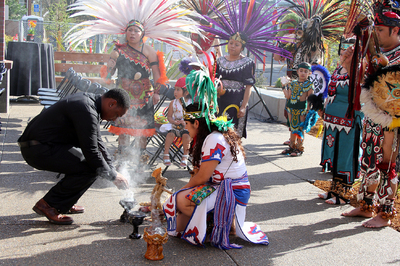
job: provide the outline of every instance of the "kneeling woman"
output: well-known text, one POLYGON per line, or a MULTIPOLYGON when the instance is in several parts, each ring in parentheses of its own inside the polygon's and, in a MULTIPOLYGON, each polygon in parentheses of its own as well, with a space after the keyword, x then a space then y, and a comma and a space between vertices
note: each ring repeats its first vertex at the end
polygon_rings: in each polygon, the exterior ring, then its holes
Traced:
POLYGON ((213 213, 213 223, 210 238, 211 244, 222 249, 241 248, 235 244, 230 244, 229 235, 233 221, 236 227, 236 235, 250 242, 267 245, 269 242, 267 237, 256 224, 244 221, 246 212, 246 208, 250 195, 250 185, 245 164, 244 153, 240 138, 233 129, 233 124, 222 119, 206 119, 207 112, 201 112, 198 102, 187 106, 185 116, 186 128, 193 139, 190 151, 193 158, 193 166, 200 166, 197 172, 184 187, 170 197, 164 204, 164 210, 168 224, 167 228, 169 235, 178 236, 194 245, 203 246, 207 232, 207 214, 213 213))

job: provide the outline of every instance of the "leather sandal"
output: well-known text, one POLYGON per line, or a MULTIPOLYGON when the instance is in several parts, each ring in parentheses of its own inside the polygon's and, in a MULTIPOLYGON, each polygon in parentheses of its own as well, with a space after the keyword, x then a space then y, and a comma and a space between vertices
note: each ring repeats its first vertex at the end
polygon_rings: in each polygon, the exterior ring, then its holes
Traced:
POLYGON ((291 154, 294 150, 294 149, 290 147, 281 152, 281 154, 287 155, 291 154))
POLYGON ((169 154, 164 154, 163 157, 164 157, 163 162, 165 166, 170 166, 171 164, 171 162, 169 158, 169 154), (166 156, 168 159, 165 159, 166 156))
POLYGON ((300 151, 301 150, 295 149, 290 153, 291 158, 292 157, 297 157, 302 155, 304 153, 300 151))
POLYGON ((325 201, 327 203, 333 205, 342 205, 349 204, 350 202, 350 200, 346 200, 342 198, 341 198, 338 196, 332 195, 334 196, 330 198, 325 201))
POLYGON ((186 167, 188 162, 188 159, 189 155, 183 155, 182 158, 180 165, 182 167, 186 167))

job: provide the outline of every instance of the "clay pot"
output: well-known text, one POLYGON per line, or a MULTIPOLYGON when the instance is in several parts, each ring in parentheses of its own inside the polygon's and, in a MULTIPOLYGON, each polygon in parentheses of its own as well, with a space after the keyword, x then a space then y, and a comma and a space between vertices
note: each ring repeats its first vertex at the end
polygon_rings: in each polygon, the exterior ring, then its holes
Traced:
POLYGON ((147 243, 147 250, 145 256, 146 259, 151 260, 162 260, 164 257, 163 252, 163 248, 162 244, 164 244, 167 242, 168 238, 167 230, 164 228, 165 229, 165 233, 164 235, 156 234, 150 234, 148 230, 150 230, 147 226, 144 230, 144 234, 143 238, 147 243))

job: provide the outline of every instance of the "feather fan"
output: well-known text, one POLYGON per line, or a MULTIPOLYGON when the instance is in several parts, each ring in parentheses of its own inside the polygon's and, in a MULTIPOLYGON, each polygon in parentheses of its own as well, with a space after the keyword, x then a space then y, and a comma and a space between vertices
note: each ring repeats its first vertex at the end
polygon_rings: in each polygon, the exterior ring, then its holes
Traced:
POLYGON ((267 6, 268 0, 263 0, 248 11, 250 6, 252 6, 252 0, 244 2, 232 0, 225 0, 225 6, 228 14, 226 15, 217 10, 217 8, 211 4, 210 5, 218 18, 213 19, 205 15, 204 18, 215 26, 212 28, 201 26, 204 31, 212 33, 222 40, 226 41, 225 43, 221 43, 221 45, 226 45, 231 37, 237 33, 243 34, 246 38, 246 42, 245 46, 249 52, 256 56, 257 59, 263 62, 264 51, 266 51, 281 55, 287 58, 291 58, 291 53, 283 49, 276 46, 273 42, 283 39, 275 34, 281 30, 275 28, 272 22, 282 15, 284 9, 278 7, 274 4, 268 7, 267 6))
POLYGON ((70 6, 68 10, 77 12, 70 17, 87 16, 95 18, 95 19, 82 22, 74 26, 67 34, 67 40, 72 45, 76 45, 93 36, 100 34, 124 34, 128 23, 132 20, 138 20, 144 27, 146 37, 158 40, 183 49, 192 53, 193 47, 190 38, 184 36, 181 32, 193 32, 201 35, 197 22, 187 16, 193 17, 198 16, 195 12, 178 7, 179 0, 83 0, 79 0, 70 6))

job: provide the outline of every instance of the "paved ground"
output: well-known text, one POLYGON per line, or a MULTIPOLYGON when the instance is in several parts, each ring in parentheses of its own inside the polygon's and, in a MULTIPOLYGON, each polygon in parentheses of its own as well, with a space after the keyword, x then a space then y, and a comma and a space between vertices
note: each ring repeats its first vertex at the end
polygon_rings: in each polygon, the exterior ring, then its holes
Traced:
MULTIPOLYGON (((131 240, 127 237, 132 231, 132 226, 118 222, 122 209, 118 203, 124 194, 107 181, 98 180, 78 202, 87 208, 84 214, 74 215, 75 224, 67 226, 58 226, 48 223, 46 219, 35 214, 31 208, 56 181, 56 174, 34 170, 23 161, 16 142, 28 121, 40 112, 42 108, 37 104, 12 104, 10 114, 1 114, 2 130, 0 137, 1 148, 0 181, 0 264, 11 265, 183 265, 284 265, 400 265, 400 254, 397 250, 400 240, 400 234, 391 228, 375 229, 367 229, 360 226, 363 218, 344 218, 339 215, 350 206, 331 206, 316 198, 320 190, 309 183, 306 179, 330 179, 330 174, 320 174, 319 160, 321 140, 308 136, 305 141, 306 153, 302 156, 295 159, 278 154, 285 148, 282 144, 288 137, 288 131, 283 125, 275 123, 262 123, 255 119, 249 121, 249 137, 243 142, 247 153, 248 171, 252 188, 252 196, 248 207, 246 220, 257 222, 270 238, 270 246, 254 245, 233 237, 230 241, 244 245, 243 249, 237 250, 221 251, 208 245, 205 249, 192 246, 179 239, 170 238, 164 246, 164 260, 157 262, 148 261, 144 257, 146 246, 144 240, 131 240)), ((155 182, 146 173, 132 176, 132 190, 138 202, 149 201, 149 196, 155 182)), ((188 179, 188 171, 171 166, 165 174, 170 188, 179 189, 188 179)), ((112 152, 115 148, 115 137, 104 132, 104 137, 112 152)), ((146 225, 140 227, 141 234, 146 225)), ((158 159, 159 166, 163 166, 158 159)))

